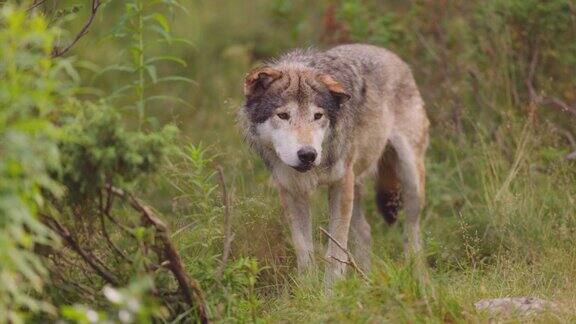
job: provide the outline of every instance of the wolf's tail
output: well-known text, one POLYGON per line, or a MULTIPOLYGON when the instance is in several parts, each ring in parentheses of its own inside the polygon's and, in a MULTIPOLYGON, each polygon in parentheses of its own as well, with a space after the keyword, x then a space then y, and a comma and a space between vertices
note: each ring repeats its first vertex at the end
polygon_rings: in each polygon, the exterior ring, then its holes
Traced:
POLYGON ((394 224, 397 219, 397 215, 401 207, 401 184, 397 174, 398 160, 396 153, 392 147, 388 146, 381 158, 379 162, 375 187, 376 197, 376 202, 378 209, 387 223, 391 225, 394 224))

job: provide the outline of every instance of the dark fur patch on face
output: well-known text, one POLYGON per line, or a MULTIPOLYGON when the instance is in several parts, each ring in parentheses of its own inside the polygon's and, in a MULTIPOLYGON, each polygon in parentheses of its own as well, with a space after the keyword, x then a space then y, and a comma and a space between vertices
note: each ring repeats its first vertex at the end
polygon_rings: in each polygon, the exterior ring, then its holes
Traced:
POLYGON ((331 125, 335 125, 337 120, 341 105, 338 99, 333 96, 329 91, 325 90, 321 92, 317 92, 314 96, 314 104, 319 107, 325 110, 326 114, 330 121, 331 125))
POLYGON ((330 121, 331 125, 335 125, 342 103, 342 98, 331 92, 325 84, 318 80, 318 75, 310 70, 305 71, 283 71, 282 77, 271 84, 269 88, 253 95, 248 95, 246 99, 246 103, 244 108, 249 118, 252 123, 262 123, 274 115, 275 111, 280 107, 290 102, 296 102, 302 110, 309 109, 309 105, 314 105, 325 110, 326 115, 330 121))
POLYGON ((271 93, 271 91, 266 91, 261 95, 248 97, 244 108, 246 111, 251 122, 254 123, 262 123, 264 122, 273 115, 277 108, 285 104, 285 102, 279 93, 271 93))

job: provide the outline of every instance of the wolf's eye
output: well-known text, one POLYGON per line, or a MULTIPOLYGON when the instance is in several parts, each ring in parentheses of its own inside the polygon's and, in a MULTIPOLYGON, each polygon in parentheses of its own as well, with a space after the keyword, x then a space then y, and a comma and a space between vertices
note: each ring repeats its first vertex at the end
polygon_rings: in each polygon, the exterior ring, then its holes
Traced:
POLYGON ((281 119, 286 120, 290 119, 289 118, 289 114, 287 113, 280 113, 276 115, 281 119))
POLYGON ((314 114, 314 120, 318 120, 322 118, 323 116, 323 114, 321 113, 318 113, 314 114))

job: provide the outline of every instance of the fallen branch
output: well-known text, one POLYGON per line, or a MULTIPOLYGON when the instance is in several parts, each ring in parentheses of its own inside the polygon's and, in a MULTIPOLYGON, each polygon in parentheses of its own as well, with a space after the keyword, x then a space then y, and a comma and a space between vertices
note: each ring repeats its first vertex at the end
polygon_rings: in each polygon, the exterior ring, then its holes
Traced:
POLYGON ((231 244, 234 238, 234 233, 232 232, 232 228, 230 208, 230 196, 229 196, 224 176, 223 168, 221 166, 217 166, 217 170, 219 177, 220 184, 222 191, 222 200, 224 207, 224 242, 222 258, 220 266, 217 270, 217 276, 220 277, 225 269, 230 252, 231 248, 231 244))
POLYGON ((185 271, 178 253, 171 241, 166 224, 156 216, 152 209, 127 192, 121 189, 112 186, 108 186, 108 190, 114 195, 127 201, 130 206, 141 214, 143 222, 155 228, 158 240, 162 243, 164 256, 167 261, 162 262, 174 275, 179 285, 182 294, 187 304, 196 308, 201 323, 208 323, 208 321, 203 293, 198 283, 190 278, 185 271))
POLYGON ((89 28, 93 22, 95 18, 99 8, 103 3, 99 0, 92 0, 91 6, 91 10, 90 15, 88 19, 85 23, 80 31, 75 37, 72 42, 62 49, 58 47, 54 47, 51 55, 53 58, 62 56, 68 52, 80 39, 88 33, 89 28))
POLYGON ((334 256, 331 256, 331 258, 338 262, 348 265, 350 265, 356 272, 360 274, 362 278, 368 281, 369 280, 367 275, 363 272, 357 264, 351 252, 342 245, 330 234, 324 229, 321 227, 318 228, 334 243, 347 255, 348 261, 342 260, 334 256))

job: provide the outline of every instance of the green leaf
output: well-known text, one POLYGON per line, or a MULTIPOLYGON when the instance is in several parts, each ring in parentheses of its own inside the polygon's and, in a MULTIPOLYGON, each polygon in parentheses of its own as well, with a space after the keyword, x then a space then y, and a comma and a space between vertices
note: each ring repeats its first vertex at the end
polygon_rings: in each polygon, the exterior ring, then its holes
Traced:
POLYGON ((172 101, 177 102, 186 106, 190 108, 192 108, 192 106, 187 102, 181 98, 167 95, 154 95, 156 96, 151 96, 145 99, 146 102, 151 101, 157 100, 172 101))
POLYGON ((149 29, 157 33, 163 37, 163 39, 169 43, 171 43, 173 39, 171 34, 165 30, 155 25, 149 27, 149 29))
POLYGON ((189 78, 184 77, 180 76, 167 76, 169 77, 164 77, 157 79, 157 83, 166 82, 183 82, 195 85, 199 85, 197 84, 199 83, 189 78))
POLYGON ((164 39, 161 39, 157 41, 161 43, 163 42, 174 43, 181 43, 194 47, 196 46, 193 43, 186 39, 182 38, 177 38, 171 37, 169 41, 164 39))
POLYGON ((153 16, 153 18, 164 31, 168 33, 170 32, 170 27, 168 21, 165 16, 160 13, 155 13, 153 16))
POLYGON ((121 87, 113 92, 109 97, 108 99, 110 100, 118 97, 123 93, 133 88, 134 88, 134 86, 133 84, 129 84, 122 87, 121 87))
POLYGON ((187 63, 184 60, 177 57, 171 56, 157 56, 159 57, 154 57, 147 60, 146 60, 145 64, 149 64, 154 62, 165 61, 171 61, 179 64, 184 67, 187 67, 187 63))
POLYGON ((155 66, 153 65, 146 65, 146 67, 145 67, 148 74, 153 83, 157 83, 158 78, 157 77, 157 71, 155 66))
POLYGON ((92 77, 91 82, 93 82, 102 75, 108 72, 114 72, 112 71, 121 72, 127 72, 132 73, 136 71, 131 67, 127 65, 111 65, 101 70, 92 77))
POLYGON ((55 68, 55 72, 59 72, 60 69, 63 69, 70 78, 75 82, 79 82, 80 80, 80 76, 72 64, 70 60, 66 59, 62 59, 64 60, 59 60, 55 68))

